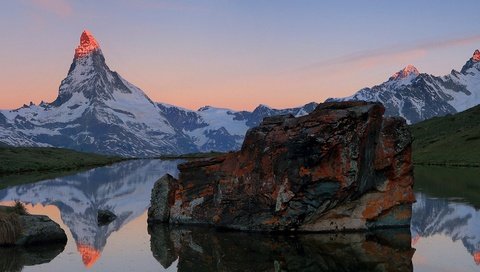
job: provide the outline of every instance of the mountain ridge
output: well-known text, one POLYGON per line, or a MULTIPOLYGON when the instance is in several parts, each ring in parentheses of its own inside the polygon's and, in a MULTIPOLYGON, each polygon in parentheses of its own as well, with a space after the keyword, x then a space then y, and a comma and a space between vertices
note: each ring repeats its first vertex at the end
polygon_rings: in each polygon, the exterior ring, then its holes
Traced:
POLYGON ((412 65, 408 66, 396 73, 383 83, 369 87, 363 88, 350 96, 342 98, 330 98, 326 100, 327 102, 340 101, 350 101, 361 100, 373 102, 381 102, 386 107, 386 116, 399 116, 405 118, 409 124, 416 123, 434 117, 460 112, 480 104, 480 51, 476 49, 472 56, 463 66, 460 72, 453 69, 450 74, 442 76, 437 76, 425 73, 421 73, 412 65))

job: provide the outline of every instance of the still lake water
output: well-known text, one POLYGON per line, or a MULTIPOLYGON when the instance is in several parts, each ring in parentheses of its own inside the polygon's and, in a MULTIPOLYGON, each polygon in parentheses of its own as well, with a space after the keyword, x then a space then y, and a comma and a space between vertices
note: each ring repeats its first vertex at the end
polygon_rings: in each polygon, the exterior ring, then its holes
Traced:
POLYGON ((220 232, 207 228, 157 226, 149 229, 146 222, 151 190, 155 181, 166 173, 178 176, 177 161, 137 160, 94 169, 73 175, 0 190, 0 205, 9 205, 15 200, 25 202, 30 213, 48 215, 66 231, 68 238, 65 248, 53 248, 38 250, 0 249, 0 268, 21 271, 236 271, 480 271, 480 169, 473 169, 430 167, 415 167, 417 201, 414 205, 411 229, 378 231, 373 233, 331 234, 275 235, 234 232, 220 232), (119 217, 107 226, 97 226, 96 217, 98 209, 112 210, 119 217))

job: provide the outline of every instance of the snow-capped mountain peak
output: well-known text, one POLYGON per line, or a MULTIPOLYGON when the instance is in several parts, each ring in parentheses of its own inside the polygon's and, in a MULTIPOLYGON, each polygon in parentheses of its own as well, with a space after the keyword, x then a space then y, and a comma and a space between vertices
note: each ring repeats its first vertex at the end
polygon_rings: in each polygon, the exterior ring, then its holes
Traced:
POLYGON ((467 74, 474 75, 476 72, 476 70, 480 70, 480 50, 476 49, 478 50, 475 50, 472 56, 461 69, 461 73, 465 75, 469 75, 467 74), (477 68, 472 71, 470 69, 472 68, 477 68), (474 74, 471 73, 473 72, 474 74))
POLYGON ((407 65, 406 67, 399 71, 393 74, 389 79, 390 80, 401 80, 407 78, 413 78, 419 75, 420 74, 416 67, 412 65, 407 65))
POLYGON ((473 53, 472 60, 475 62, 479 62, 480 60, 480 52, 477 48, 477 50, 475 50, 474 55, 473 53))
MULTIPOLYGON (((7 122, 16 132, 20 132, 37 143, 80 150, 128 156, 152 156, 164 153, 178 153, 184 150, 177 142, 185 142, 186 136, 171 126, 156 104, 148 98, 142 90, 130 83, 108 67, 98 42, 90 32, 84 31, 81 35, 79 44, 76 48, 73 60, 66 78, 61 82, 57 99, 51 103, 45 103, 39 106, 32 105, 13 111, 1 111, 7 122)), ((9 143, 16 145, 11 139, 9 143)))
POLYGON ((99 44, 96 40, 94 36, 87 30, 84 30, 81 35, 80 39, 80 43, 76 49, 75 50, 75 58, 81 58, 87 56, 93 52, 97 51, 101 51, 100 48, 99 44))
POLYGON ((276 110, 262 105, 253 112, 243 111, 239 112, 231 110, 206 106, 196 111, 189 110, 167 104, 155 103, 139 88, 130 83, 108 67, 98 42, 90 32, 84 31, 81 35, 79 44, 76 48, 74 57, 67 76, 61 83, 57 99, 51 103, 42 103, 38 106, 31 104, 12 111, 0 111, 0 141, 12 145, 47 145, 100 153, 139 157, 202 151, 228 151, 238 149, 247 130, 256 125, 266 116, 289 113, 300 116, 312 111, 317 104, 311 103, 301 107, 283 110, 276 110))
POLYGON ((359 100, 380 102, 384 104, 387 116, 399 116, 405 118, 408 123, 415 123, 429 118, 451 114, 462 111, 477 105, 480 103, 480 51, 476 50, 473 55, 466 63, 460 72, 453 70, 450 74, 440 77, 424 73, 420 74, 414 66, 410 65, 399 71, 390 77, 388 81, 369 88, 363 88, 351 96, 343 98, 331 98, 326 101, 342 101, 359 100))

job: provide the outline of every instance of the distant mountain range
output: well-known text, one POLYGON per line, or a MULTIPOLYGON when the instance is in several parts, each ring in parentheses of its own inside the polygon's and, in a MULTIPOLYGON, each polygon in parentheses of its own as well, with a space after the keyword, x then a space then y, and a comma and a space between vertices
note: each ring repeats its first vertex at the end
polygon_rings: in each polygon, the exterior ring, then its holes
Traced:
POLYGON ((51 146, 68 148, 76 150, 135 157, 142 157, 203 151, 228 151, 237 149, 241 146, 246 131, 260 122, 266 116, 289 113, 299 117, 310 112, 317 106, 315 102, 296 108, 277 110, 261 104, 252 112, 216 108, 207 106, 195 111, 161 103, 154 102, 141 90, 121 77, 118 73, 111 71, 107 65, 99 44, 90 32, 84 31, 81 36, 80 43, 75 51, 74 59, 67 76, 61 83, 57 99, 51 103, 29 104, 15 110, 0 110, 0 142, 15 146, 51 146))
MULTIPOLYGON (((51 103, 29 104, 15 110, 0 110, 0 143, 15 146, 49 146, 69 148, 74 150, 135 157, 145 157, 181 153, 236 150, 240 148, 247 130, 259 124, 264 117, 282 114, 292 114, 298 117, 309 113, 315 109, 318 103, 312 102, 299 107, 287 109, 273 109, 262 104, 251 112, 247 111, 237 111, 206 106, 195 111, 163 103, 155 103, 141 90, 124 79, 117 73, 109 69, 99 45, 91 33, 85 30, 82 34, 67 76, 61 83, 57 99, 51 103)), ((326 101, 340 101, 355 100, 378 101, 385 105, 387 116, 402 116, 411 124, 434 117, 463 111, 480 103, 480 51, 476 51, 459 72, 454 70, 448 75, 439 77, 419 72, 414 66, 408 66, 393 75, 385 82, 370 88, 364 88, 347 98, 331 98, 326 101)))
POLYGON ((328 101, 346 101, 355 100, 374 101, 381 102, 386 108, 386 116, 400 116, 406 119, 410 124, 419 122, 434 117, 460 112, 477 105, 480 104, 480 51, 476 50, 473 55, 466 63, 460 71, 452 70, 450 74, 440 77, 424 73, 420 73, 414 66, 410 65, 391 76, 385 83, 368 88, 363 88, 351 96, 343 98, 332 98, 326 100, 328 101))

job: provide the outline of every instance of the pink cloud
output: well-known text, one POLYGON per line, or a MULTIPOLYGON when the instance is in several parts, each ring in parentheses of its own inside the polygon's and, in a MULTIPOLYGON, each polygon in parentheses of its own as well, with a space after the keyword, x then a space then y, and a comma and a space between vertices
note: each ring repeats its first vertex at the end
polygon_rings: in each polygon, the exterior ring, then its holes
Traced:
POLYGON ((412 45, 395 45, 387 47, 361 51, 314 63, 300 69, 301 70, 313 70, 325 68, 338 65, 349 64, 358 64, 363 67, 372 67, 382 63, 386 59, 398 59, 403 60, 406 58, 414 60, 427 54, 427 52, 431 50, 448 48, 457 46, 470 44, 475 42, 480 41, 480 35, 474 35, 472 36, 462 37, 458 38, 443 40, 428 41, 419 43, 412 45))
POLYGON ((395 63, 402 63, 409 62, 411 63, 420 58, 425 56, 427 54, 427 50, 418 48, 420 49, 415 49, 407 51, 401 51, 387 55, 387 54, 383 55, 371 56, 371 57, 359 59, 353 62, 355 65, 362 69, 369 69, 387 63, 389 60, 395 63))
POLYGON ((73 10, 70 4, 65 0, 30 0, 31 3, 37 7, 61 17, 67 17, 71 15, 73 11, 73 10))

